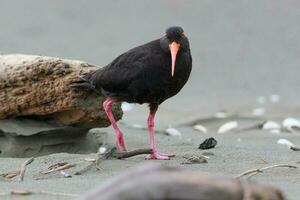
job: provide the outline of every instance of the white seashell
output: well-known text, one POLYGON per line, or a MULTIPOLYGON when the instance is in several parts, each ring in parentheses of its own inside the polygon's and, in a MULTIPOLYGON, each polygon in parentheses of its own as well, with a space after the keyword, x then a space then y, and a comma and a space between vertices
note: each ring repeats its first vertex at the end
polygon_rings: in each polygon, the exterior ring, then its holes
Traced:
POLYGON ((243 139, 239 138, 238 137, 237 142, 242 142, 242 140, 243 139))
POLYGON ((266 130, 279 129, 281 128, 281 125, 273 121, 266 121, 263 125, 262 129, 266 130))
POLYGON ((102 154, 106 153, 107 149, 108 148, 101 146, 103 147, 100 147, 98 151, 100 153, 98 154, 102 154))
POLYGON ((300 121, 298 119, 294 118, 287 118, 283 121, 282 125, 283 123, 283 127, 284 127, 289 130, 290 130, 294 127, 300 128, 300 121))
POLYGON ((64 171, 60 171, 60 174, 66 178, 71 178, 72 176, 66 172, 64 171))
POLYGON ((125 112, 131 111, 134 107, 134 104, 129 103, 125 102, 122 102, 121 107, 122 111, 125 112))
POLYGON ((265 114, 265 109, 263 108, 255 108, 254 110, 253 108, 252 114, 256 116, 261 116, 265 114))
POLYGON ((177 129, 173 128, 169 128, 165 130, 165 133, 170 136, 175 136, 182 137, 181 131, 180 133, 177 129))
POLYGON ((279 144, 287 146, 288 148, 296 146, 293 144, 293 143, 286 139, 279 139, 277 142, 277 144, 279 144))
POLYGON ((227 118, 228 117, 228 113, 221 111, 219 113, 218 111, 215 115, 216 118, 227 118))
POLYGON ((280 129, 273 129, 269 131, 271 132, 269 133, 278 134, 281 132, 280 129))
POLYGON ((233 129, 237 128, 238 126, 238 122, 236 121, 232 121, 228 122, 224 124, 218 129, 218 133, 225 133, 231 131, 233 129))
POLYGON ((264 104, 266 101, 266 97, 264 96, 260 96, 256 98, 256 102, 260 104, 264 104))
POLYGON ((269 101, 273 103, 278 103, 280 99, 280 96, 277 94, 273 94, 269 97, 269 101))
POLYGON ((207 133, 207 131, 206 127, 205 127, 202 125, 198 124, 198 125, 193 126, 194 129, 203 133, 207 133))

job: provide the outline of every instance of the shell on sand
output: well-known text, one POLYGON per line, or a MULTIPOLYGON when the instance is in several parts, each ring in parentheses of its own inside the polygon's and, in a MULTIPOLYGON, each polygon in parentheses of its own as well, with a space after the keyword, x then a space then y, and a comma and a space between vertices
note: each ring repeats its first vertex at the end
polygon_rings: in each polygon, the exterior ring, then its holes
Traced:
POLYGON ((293 143, 286 139, 279 139, 277 142, 277 144, 284 145, 288 147, 288 148, 296 146, 293 144, 293 143))
POLYGON ((100 153, 98 154, 103 154, 107 152, 107 148, 102 146, 101 146, 98 151, 100 153))
POLYGON ((230 131, 238 127, 238 122, 236 121, 232 121, 228 122, 219 127, 218 132, 219 133, 225 133, 230 131))
POLYGON ((266 121, 263 125, 262 129, 266 130, 279 129, 281 128, 281 125, 276 122, 272 121, 266 121))
POLYGON ((180 131, 174 128, 169 128, 165 130, 165 133, 170 136, 176 136, 181 137, 182 135, 180 131))
POLYGON ((300 128, 300 120, 299 120, 295 118, 287 118, 282 122, 283 126, 283 127, 287 128, 289 130, 293 128, 294 127, 300 128))
POLYGON ((193 125, 194 130, 195 130, 199 131, 203 133, 207 133, 207 128, 205 126, 198 124, 194 126, 193 125))

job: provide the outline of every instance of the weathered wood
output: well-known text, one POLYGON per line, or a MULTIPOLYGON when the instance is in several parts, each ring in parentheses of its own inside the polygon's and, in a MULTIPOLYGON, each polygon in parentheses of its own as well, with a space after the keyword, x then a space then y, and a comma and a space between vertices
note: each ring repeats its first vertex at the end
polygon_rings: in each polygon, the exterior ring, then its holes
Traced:
MULTIPOLYGON (((70 60, 48 57, 27 55, 14 54, 10 55, 0 55, 0 119, 6 119, 10 118, 21 117, 39 120, 49 119, 62 125, 70 125, 75 126, 77 125, 91 127, 102 127, 110 125, 102 108, 102 102, 104 97, 97 94, 88 94, 83 91, 77 91, 70 88, 70 84, 79 80, 79 75, 96 69, 98 67, 79 61, 70 60)), ((113 110, 116 118, 120 120, 122 113, 119 104, 113 110)))

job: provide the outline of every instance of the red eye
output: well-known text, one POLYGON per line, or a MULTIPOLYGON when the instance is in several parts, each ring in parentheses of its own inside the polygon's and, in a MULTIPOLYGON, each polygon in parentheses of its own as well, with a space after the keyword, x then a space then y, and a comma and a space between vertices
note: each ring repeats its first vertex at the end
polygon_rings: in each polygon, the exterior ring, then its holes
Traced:
POLYGON ((184 32, 183 33, 182 31, 181 36, 184 36, 184 32))

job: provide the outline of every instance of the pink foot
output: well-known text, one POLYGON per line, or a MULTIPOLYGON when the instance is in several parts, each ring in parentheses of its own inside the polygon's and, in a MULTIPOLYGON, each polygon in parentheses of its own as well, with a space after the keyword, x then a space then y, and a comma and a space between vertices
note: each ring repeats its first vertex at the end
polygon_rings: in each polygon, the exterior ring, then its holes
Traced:
POLYGON ((173 154, 161 154, 157 152, 150 154, 146 156, 146 159, 152 159, 165 160, 169 160, 170 158, 176 156, 173 154))

